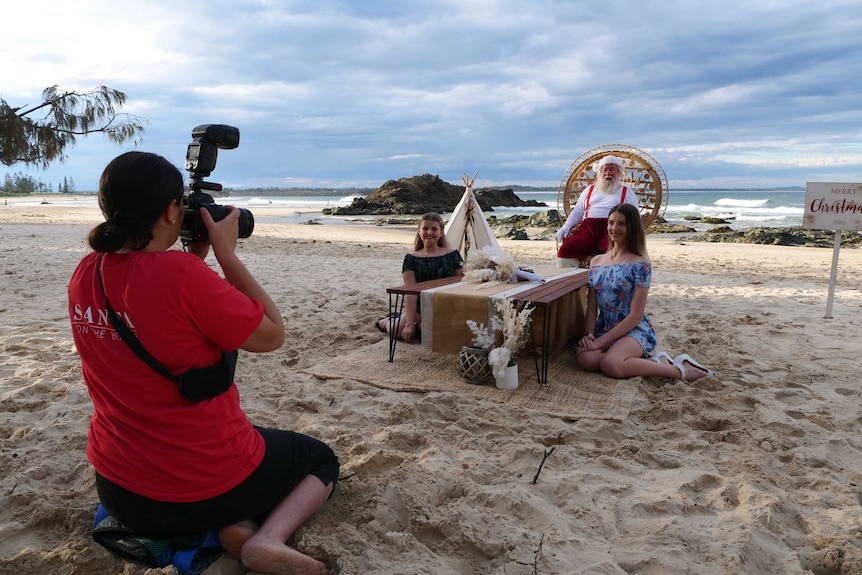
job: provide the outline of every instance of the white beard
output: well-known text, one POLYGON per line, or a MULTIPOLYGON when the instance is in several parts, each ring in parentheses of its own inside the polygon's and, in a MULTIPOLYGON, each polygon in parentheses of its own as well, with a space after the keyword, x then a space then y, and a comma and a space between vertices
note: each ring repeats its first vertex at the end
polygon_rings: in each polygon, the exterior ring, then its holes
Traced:
POLYGON ((607 179, 601 178, 596 182, 595 187, 596 190, 602 193, 611 193, 619 189, 622 185, 622 177, 617 177, 619 178, 607 179))

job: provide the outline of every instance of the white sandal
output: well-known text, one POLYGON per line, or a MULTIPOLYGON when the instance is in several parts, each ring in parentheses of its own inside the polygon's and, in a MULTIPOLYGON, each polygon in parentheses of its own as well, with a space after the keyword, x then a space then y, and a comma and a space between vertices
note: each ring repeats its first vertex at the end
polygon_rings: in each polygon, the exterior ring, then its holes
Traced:
POLYGON ((715 376, 714 372, 710 369, 701 364, 695 360, 688 354, 682 354, 673 359, 673 364, 680 370, 681 374, 680 380, 687 381, 686 376, 686 371, 683 363, 687 361, 689 363, 693 366, 698 368, 706 372, 707 376, 715 376))
POLYGON ((662 358, 667 358, 669 364, 674 364, 674 359, 670 354, 666 352, 661 351, 657 352, 649 358, 653 361, 657 363, 662 364, 662 358))

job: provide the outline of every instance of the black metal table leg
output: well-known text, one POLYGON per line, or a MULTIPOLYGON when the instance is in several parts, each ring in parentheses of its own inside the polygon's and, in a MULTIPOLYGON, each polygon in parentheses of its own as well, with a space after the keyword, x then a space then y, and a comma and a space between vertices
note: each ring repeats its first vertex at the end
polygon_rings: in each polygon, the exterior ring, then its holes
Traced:
MULTIPOLYGON (((390 311, 388 320, 389 324, 387 330, 389 338, 389 362, 394 362, 394 357, 398 334, 396 329, 392 325, 394 318, 399 318, 403 310, 406 295, 396 293, 396 294, 389 293, 389 305, 390 311)), ((396 326, 398 325, 396 320, 396 326)))
POLYGON ((547 381, 550 347, 551 323, 552 314, 551 313, 552 304, 543 306, 543 335, 542 358, 542 373, 538 383, 546 385, 547 381))
POLYGON ((543 334, 541 358, 539 353, 535 351, 537 348, 536 342, 535 323, 531 327, 531 335, 534 353, 534 361, 537 377, 537 382, 543 384, 547 384, 547 377, 550 351, 549 346, 551 329, 550 324, 552 314, 550 305, 542 305, 543 317, 543 334))
POLYGON ((541 382, 541 372, 540 368, 539 355, 537 351, 536 341, 535 324, 532 319, 532 314, 531 316, 531 325, 530 327, 532 344, 534 359, 534 363, 538 382, 541 382))

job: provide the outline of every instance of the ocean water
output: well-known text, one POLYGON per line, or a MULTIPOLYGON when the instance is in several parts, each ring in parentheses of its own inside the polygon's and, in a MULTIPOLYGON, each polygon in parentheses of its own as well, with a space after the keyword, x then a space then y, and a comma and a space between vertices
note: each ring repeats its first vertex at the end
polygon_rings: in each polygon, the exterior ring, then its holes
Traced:
MULTIPOLYGON (((799 189, 754 190, 677 190, 671 189, 667 196, 668 201, 662 215, 669 223, 687 225, 699 230, 706 229, 713 226, 685 220, 685 216, 700 217, 715 217, 728 220, 730 228, 798 226, 802 224, 805 190, 799 189)), ((323 216, 319 213, 322 209, 351 205, 354 195, 308 196, 263 196, 243 195, 240 191, 229 198, 217 198, 216 203, 231 204, 251 210, 257 222, 278 223, 293 223, 315 219, 332 224, 344 223, 346 218, 323 216), (276 210, 282 213, 286 210, 297 210, 291 215, 276 214, 276 210)), ((528 215, 549 209, 558 209, 558 190, 554 189, 523 191, 516 193, 523 200, 534 200, 544 203, 546 207, 515 208, 499 207, 490 212, 486 212, 486 216, 494 215, 500 218, 515 214, 528 215)), ((61 207, 68 206, 97 206, 96 199, 93 195, 77 197, 57 194, 49 194, 45 196, 33 196, 32 202, 16 202, 17 205, 40 204, 44 202, 61 207)), ((357 219, 352 216, 346 219, 357 219)), ((445 219, 448 214, 442 214, 445 219)))
POLYGON ((736 190, 732 191, 724 190, 711 191, 699 190, 672 190, 664 216, 671 223, 685 223, 684 216, 717 217, 729 221, 732 228, 749 227, 781 227, 802 225, 804 210, 805 190, 736 190))
MULTIPOLYGON (((731 228, 736 229, 746 227, 781 227, 801 225, 804 211, 805 190, 671 190, 667 197, 668 201, 660 213, 669 223, 685 225, 699 229, 704 229, 713 226, 684 219, 688 217, 712 217, 725 219, 731 228)), ((556 189, 547 191, 518 193, 519 198, 526 200, 533 199, 544 202, 554 209, 558 209, 557 198, 558 194, 556 189)), ((491 213, 499 216, 521 213, 536 213, 536 208, 500 208, 491 213)))

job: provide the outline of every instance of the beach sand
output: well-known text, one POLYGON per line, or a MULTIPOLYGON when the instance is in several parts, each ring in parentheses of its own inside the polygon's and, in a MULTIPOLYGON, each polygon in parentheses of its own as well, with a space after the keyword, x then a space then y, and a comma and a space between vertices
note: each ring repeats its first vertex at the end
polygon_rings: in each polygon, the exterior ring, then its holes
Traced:
MULTIPOLYGON (((244 407, 254 424, 298 430, 330 443, 342 460, 342 492, 335 505, 297 533, 295 543, 342 574, 800 574, 862 574, 862 459, 860 373, 862 350, 862 249, 841 250, 831 319, 825 319, 833 250, 815 248, 679 242, 673 238, 650 236, 648 243, 655 270, 647 310, 657 329, 660 350, 693 355, 718 373, 694 384, 648 378, 639 383, 629 413, 620 422, 588 418, 569 421, 460 393, 408 393, 385 390, 348 379, 317 379, 308 370, 328 359, 380 342, 384 337, 371 325, 389 309, 385 288, 400 283, 401 259, 412 243, 413 231, 405 226, 259 224, 252 237, 240 243, 239 254, 282 310, 287 330, 287 343, 275 353, 242 355, 237 380, 244 407), (553 448, 533 485, 542 457, 553 448)), ((16 207, 0 205, 0 282, 0 446, 0 574, 172 574, 174 569, 150 570, 115 559, 89 537, 96 500, 93 472, 84 454, 91 406, 74 349, 66 307, 66 284, 79 259, 87 252, 86 234, 101 218, 96 208, 16 207)), ((520 264, 551 264, 554 258, 554 241, 500 241, 520 264)), ((243 573, 237 563, 223 557, 207 574, 243 573)), ((410 346, 402 345, 395 360, 409 363, 410 346)))

